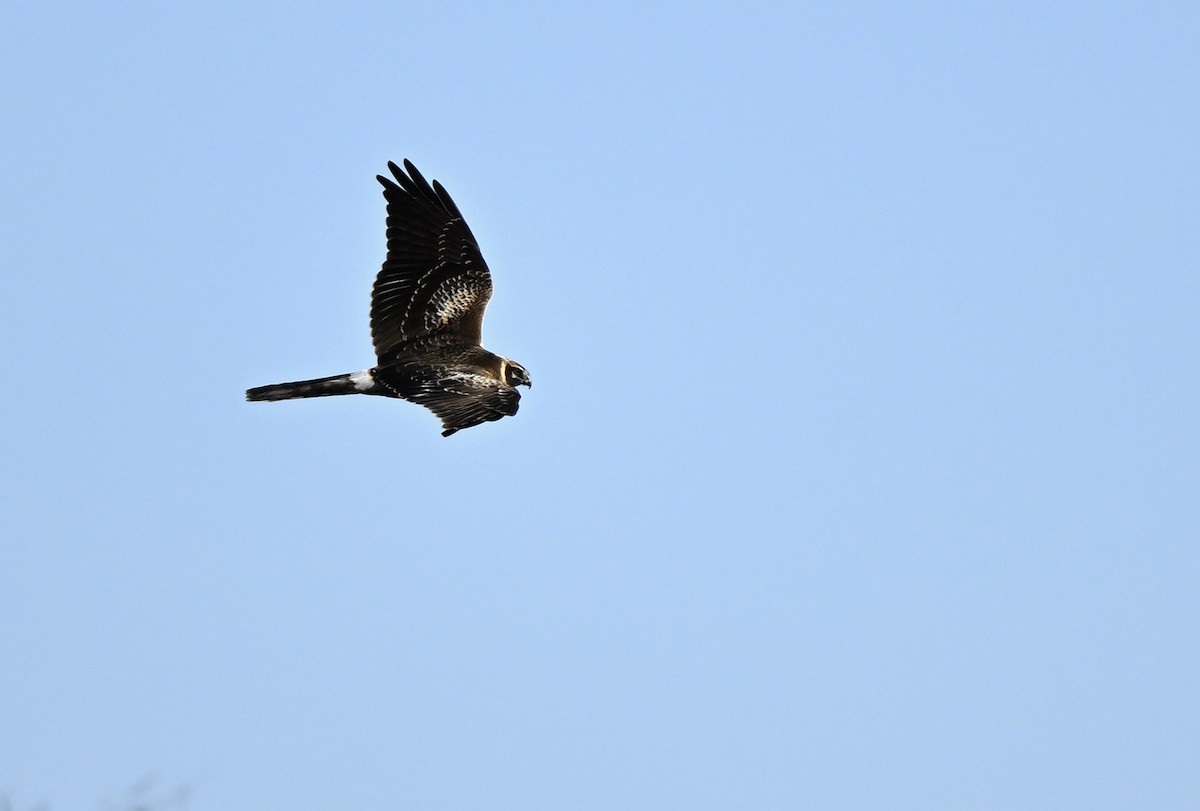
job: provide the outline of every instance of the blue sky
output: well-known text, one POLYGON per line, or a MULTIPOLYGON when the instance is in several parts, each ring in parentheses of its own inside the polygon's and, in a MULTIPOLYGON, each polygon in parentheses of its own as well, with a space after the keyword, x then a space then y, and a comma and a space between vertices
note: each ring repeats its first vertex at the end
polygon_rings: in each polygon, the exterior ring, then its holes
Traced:
POLYGON ((120 806, 140 782, 154 798, 187 789, 190 809, 1196 808, 1200 803, 1200 440, 1197 429, 1200 269, 1200 11, 1186 3, 210 4, 27 5, 4 12, 0 310, 4 531, 0 552, 0 788, 20 811, 44 801, 52 811, 120 806), (245 387, 368 367, 367 292, 384 254, 382 197, 373 176, 404 156, 446 185, 468 218, 495 276, 484 344, 528 367, 535 381, 517 416, 441 439, 434 417, 412 405, 371 397, 247 405, 245 387))

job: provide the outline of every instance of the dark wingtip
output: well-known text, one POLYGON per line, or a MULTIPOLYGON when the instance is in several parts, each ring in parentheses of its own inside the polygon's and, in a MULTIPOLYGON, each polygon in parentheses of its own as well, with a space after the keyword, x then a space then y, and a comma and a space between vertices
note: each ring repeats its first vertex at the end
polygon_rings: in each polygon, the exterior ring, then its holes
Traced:
POLYGON ((457 428, 446 428, 442 433, 442 437, 448 437, 455 433, 460 429, 457 428))
POLYGON ((394 162, 388 160, 387 165, 389 169, 395 177, 395 179, 382 175, 376 175, 377 181, 387 190, 397 190, 401 188, 397 183, 397 179, 402 183, 408 179, 394 162))

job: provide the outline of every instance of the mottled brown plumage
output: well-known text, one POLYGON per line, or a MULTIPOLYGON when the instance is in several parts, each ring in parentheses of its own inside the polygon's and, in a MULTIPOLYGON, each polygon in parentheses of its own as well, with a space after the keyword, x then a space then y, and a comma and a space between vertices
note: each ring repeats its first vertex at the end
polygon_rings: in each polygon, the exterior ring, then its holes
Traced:
POLYGON ((474 237, 453 200, 436 180, 431 185, 407 159, 403 169, 388 162, 394 179, 378 175, 387 203, 387 256, 372 291, 371 328, 378 364, 365 372, 248 389, 247 400, 275 400, 358 393, 397 397, 425 406, 442 420, 444 437, 462 429, 517 413, 520 396, 515 386, 531 384, 525 367, 487 351, 481 345, 482 319, 492 292, 491 276, 474 237))

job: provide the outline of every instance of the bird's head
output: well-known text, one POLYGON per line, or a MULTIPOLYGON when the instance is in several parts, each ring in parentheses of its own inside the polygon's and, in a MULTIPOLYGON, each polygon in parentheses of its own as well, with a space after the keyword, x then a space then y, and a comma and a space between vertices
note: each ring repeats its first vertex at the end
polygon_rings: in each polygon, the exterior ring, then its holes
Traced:
POLYGON ((507 385, 512 386, 524 385, 531 388, 531 379, 526 369, 518 363, 506 359, 503 365, 503 370, 504 380, 507 385))

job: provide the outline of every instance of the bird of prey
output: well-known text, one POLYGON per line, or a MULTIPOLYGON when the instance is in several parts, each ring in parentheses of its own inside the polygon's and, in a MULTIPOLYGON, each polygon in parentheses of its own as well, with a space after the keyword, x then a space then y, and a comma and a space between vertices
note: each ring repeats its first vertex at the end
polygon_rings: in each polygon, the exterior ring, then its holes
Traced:
POLYGON ((251 402, 350 394, 365 394, 401 398, 430 409, 441 421, 444 435, 517 413, 520 396, 517 385, 531 386, 530 376, 522 365, 487 351, 481 344, 482 317, 493 290, 490 273, 473 235, 454 201, 436 179, 431 185, 407 159, 402 169, 390 161, 387 165, 395 179, 377 175, 387 202, 387 256, 372 288, 371 331, 378 364, 361 372, 248 389, 245 397, 251 402))

